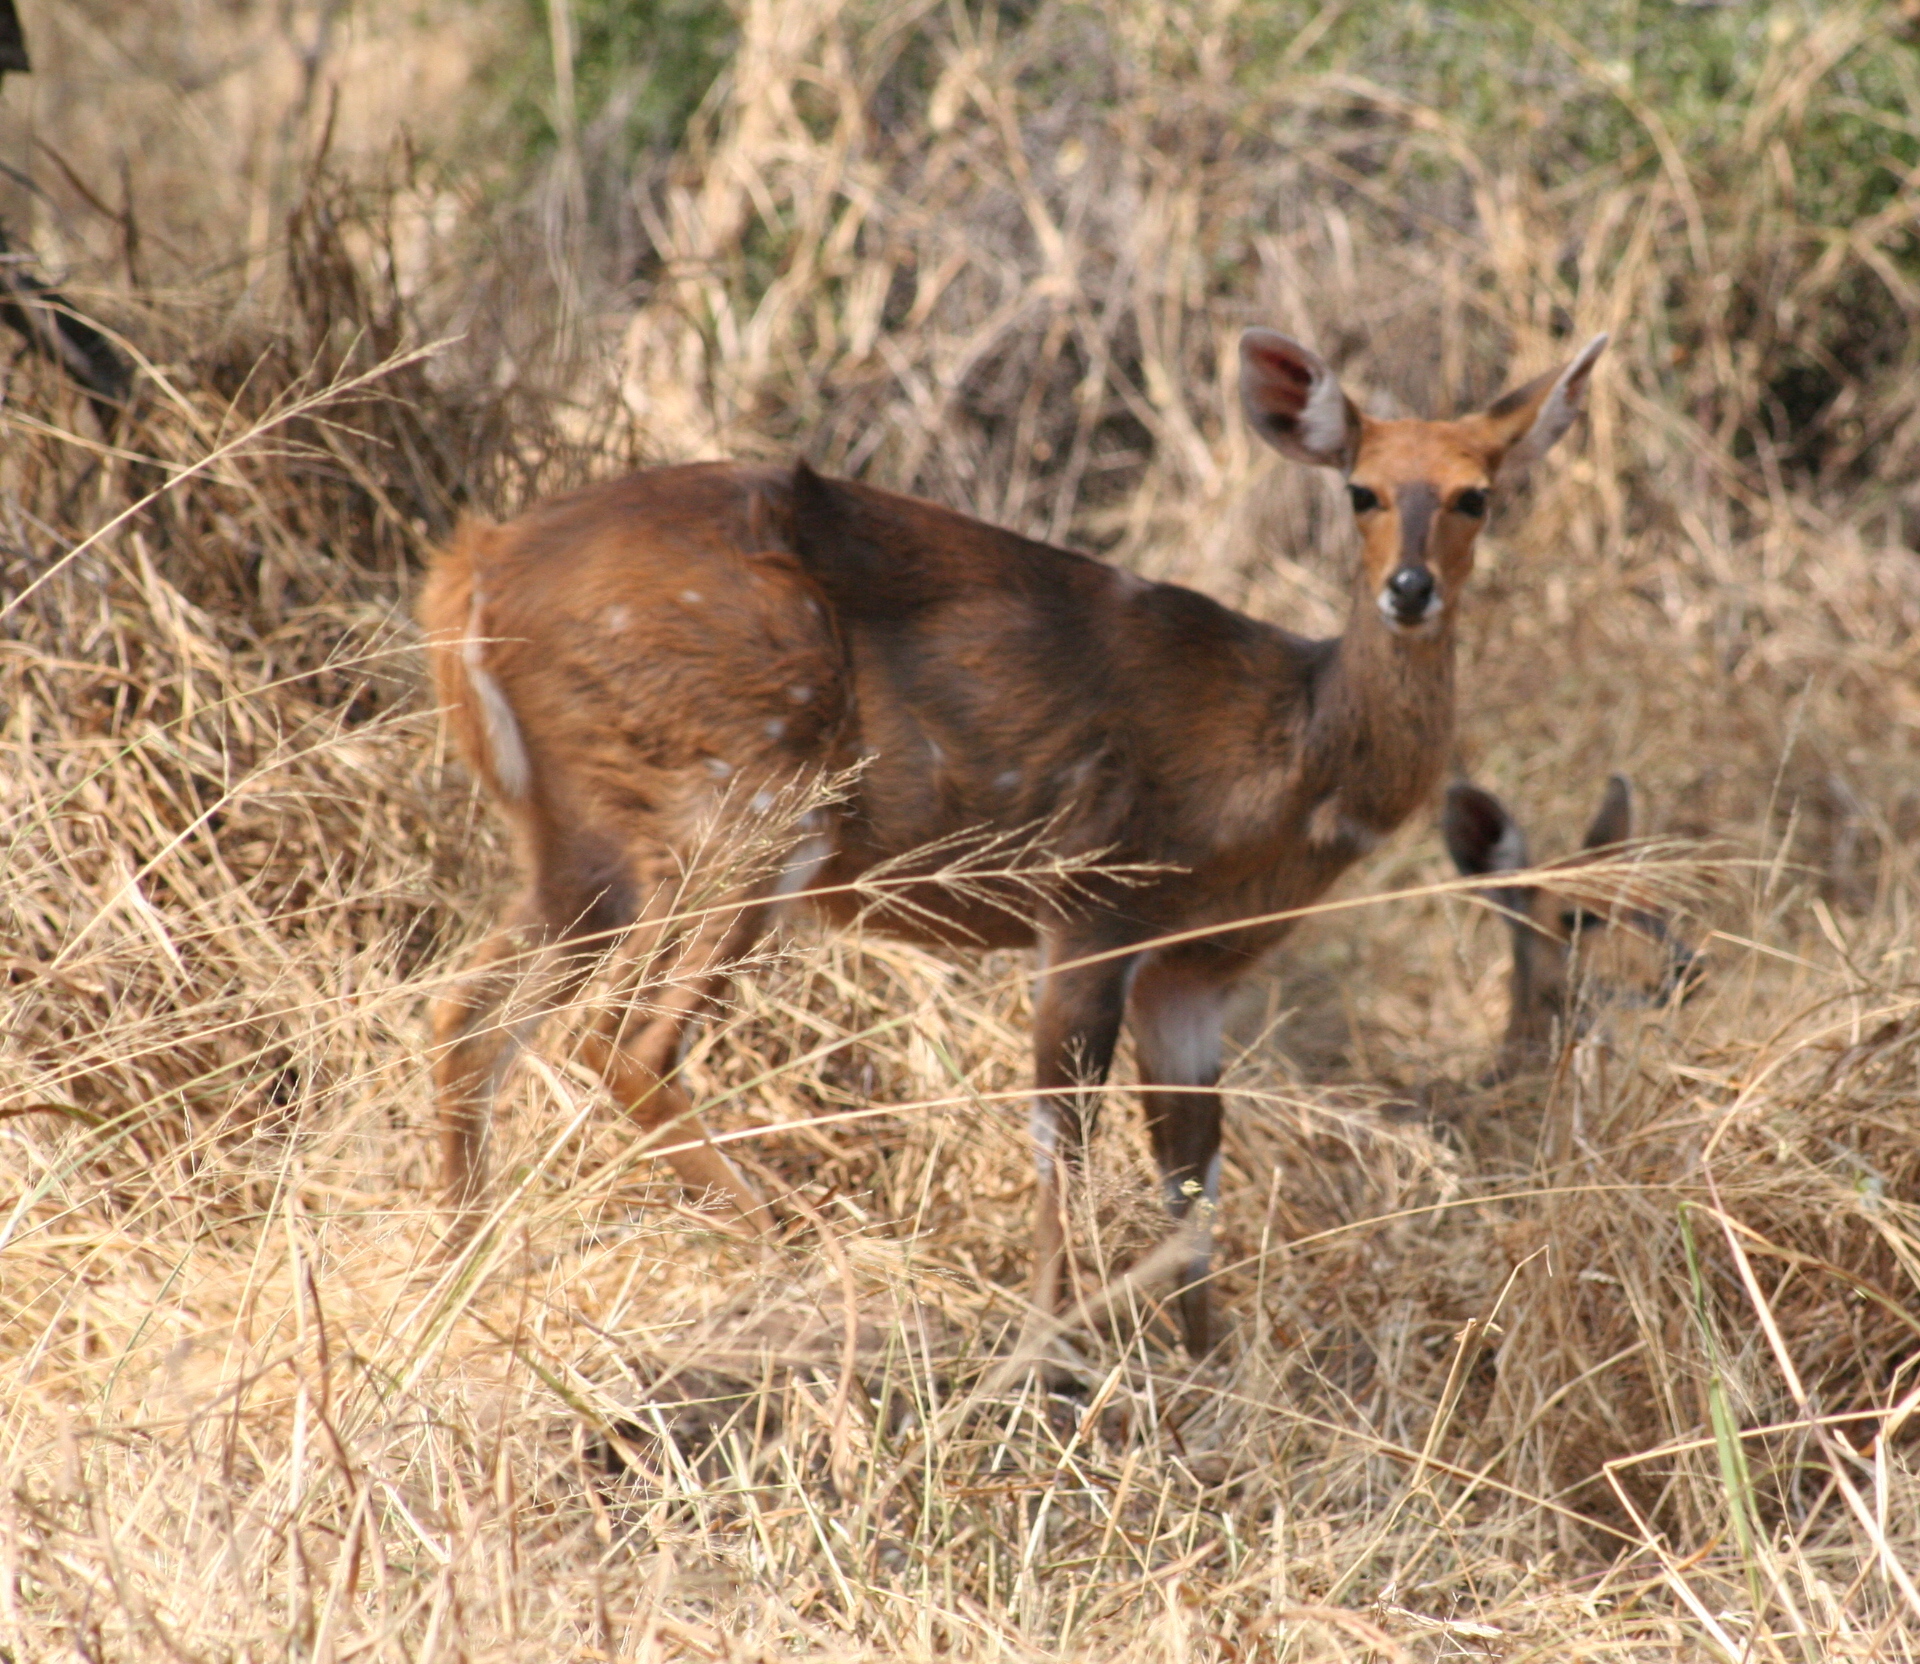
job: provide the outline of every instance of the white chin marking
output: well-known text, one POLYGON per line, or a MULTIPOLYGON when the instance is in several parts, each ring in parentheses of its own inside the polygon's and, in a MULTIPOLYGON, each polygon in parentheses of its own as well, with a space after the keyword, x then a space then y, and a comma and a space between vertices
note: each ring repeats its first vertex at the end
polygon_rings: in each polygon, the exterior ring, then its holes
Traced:
POLYGON ((1411 636, 1429 632, 1445 611, 1445 601, 1438 593, 1431 597, 1419 619, 1410 623, 1402 618, 1387 592, 1383 590, 1376 599, 1377 609, 1387 625, 1398 633, 1411 636))

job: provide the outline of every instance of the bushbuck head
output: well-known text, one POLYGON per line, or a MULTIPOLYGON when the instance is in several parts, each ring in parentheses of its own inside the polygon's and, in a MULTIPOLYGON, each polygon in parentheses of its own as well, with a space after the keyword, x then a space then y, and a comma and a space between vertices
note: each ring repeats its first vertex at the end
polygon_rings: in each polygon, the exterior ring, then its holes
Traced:
MULTIPOLYGON (((1518 884, 1490 889, 1487 893, 1506 915, 1512 940, 1511 1013, 1496 1072, 1502 1079, 1550 1061, 1563 1040, 1585 1031, 1606 1005, 1654 1005, 1692 993, 1701 976, 1700 960, 1661 914, 1647 908, 1619 905, 1603 911, 1548 886, 1518 884)), ((1467 876, 1489 876, 1522 870, 1530 864, 1524 832, 1500 801, 1477 786, 1458 781, 1448 789, 1444 818, 1446 844, 1458 871, 1467 876)), ((1581 846, 1596 854, 1624 845, 1631 836, 1631 790, 1624 776, 1613 775, 1581 846)))
POLYGON ((1335 468, 1345 475, 1362 542, 1361 576, 1383 622, 1396 633, 1437 634, 1472 572, 1474 544, 1496 494, 1548 451, 1584 409, 1591 370, 1608 339, 1604 333, 1591 340, 1571 362, 1504 395, 1483 413, 1454 421, 1374 420, 1359 411, 1323 360, 1306 346, 1267 328, 1252 328, 1241 339, 1241 394, 1249 423, 1275 448, 1295 460, 1335 468))

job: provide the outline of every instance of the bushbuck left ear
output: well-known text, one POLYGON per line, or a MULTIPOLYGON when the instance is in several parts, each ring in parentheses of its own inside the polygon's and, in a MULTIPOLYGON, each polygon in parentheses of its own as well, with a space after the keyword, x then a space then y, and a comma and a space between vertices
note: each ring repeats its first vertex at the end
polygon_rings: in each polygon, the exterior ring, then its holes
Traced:
POLYGON ((1521 828, 1495 796, 1466 782, 1457 782, 1448 787, 1443 818, 1443 829, 1448 850, 1457 868, 1464 876, 1479 876, 1519 870, 1527 865, 1526 841, 1521 828))
POLYGON ((1623 844, 1630 839, 1632 813, 1630 784, 1624 776, 1616 773, 1610 777, 1600 806, 1583 839, 1583 848, 1590 850, 1623 844))
POLYGON ((1500 457, 1498 479, 1509 484, 1550 450, 1586 407, 1591 370, 1610 337, 1603 333, 1592 339, 1570 363, 1505 394, 1491 406, 1479 420, 1488 427, 1500 457))
POLYGON ((1240 344, 1242 405, 1249 422, 1273 447, 1297 461, 1348 470, 1358 451, 1362 419, 1325 362, 1310 349, 1271 329, 1251 328, 1243 333, 1240 344))

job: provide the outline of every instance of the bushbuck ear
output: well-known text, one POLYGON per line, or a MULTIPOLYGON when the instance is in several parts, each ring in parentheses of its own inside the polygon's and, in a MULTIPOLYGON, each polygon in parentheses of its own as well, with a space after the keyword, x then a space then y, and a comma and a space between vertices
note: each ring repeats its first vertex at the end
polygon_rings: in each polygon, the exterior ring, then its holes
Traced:
POLYGON ((1631 837, 1632 806, 1630 782, 1621 774, 1613 774, 1609 779, 1601 804, 1584 836, 1582 848, 1590 850, 1623 844, 1631 837))
POLYGON ((1520 870, 1528 864, 1524 833, 1497 798, 1478 787, 1459 781, 1449 787, 1442 821, 1447 848, 1459 872, 1470 877, 1520 870))
POLYGON ((1593 338, 1571 362, 1501 396, 1481 418, 1490 428, 1499 458, 1498 477, 1501 483, 1510 483, 1543 457, 1585 410, 1592 367, 1610 339, 1605 332, 1593 338))
POLYGON ((1345 470, 1351 466, 1359 445, 1361 417, 1324 361, 1310 349, 1277 332, 1261 327, 1245 330, 1240 341, 1242 405, 1249 422, 1269 444, 1294 460, 1345 470))

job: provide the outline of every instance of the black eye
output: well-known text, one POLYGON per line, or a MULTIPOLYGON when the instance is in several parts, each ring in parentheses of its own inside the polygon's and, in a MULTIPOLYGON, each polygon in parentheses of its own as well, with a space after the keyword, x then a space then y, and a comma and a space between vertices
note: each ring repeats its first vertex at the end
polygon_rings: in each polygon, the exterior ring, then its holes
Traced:
POLYGON ((1473 488, 1461 492, 1455 499, 1452 505, 1455 512, 1474 518, 1482 518, 1486 512, 1488 500, 1487 493, 1484 489, 1473 488))
POLYGON ((1370 488, 1357 484, 1349 486, 1349 496, 1355 514, 1364 514, 1380 507, 1380 501, 1376 493, 1370 488))
POLYGON ((1584 930, 1604 928, 1610 922, 1603 914, 1587 909, 1563 911, 1560 917, 1561 928, 1570 936, 1584 930))

